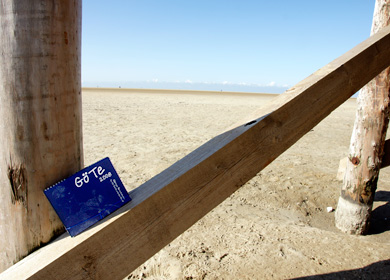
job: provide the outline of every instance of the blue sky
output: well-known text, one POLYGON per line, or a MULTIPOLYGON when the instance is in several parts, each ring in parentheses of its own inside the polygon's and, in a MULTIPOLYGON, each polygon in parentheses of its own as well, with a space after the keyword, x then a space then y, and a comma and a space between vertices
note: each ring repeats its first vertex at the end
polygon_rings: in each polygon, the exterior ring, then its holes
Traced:
POLYGON ((228 87, 244 91, 269 90, 280 91, 295 84, 364 40, 369 37, 375 0, 329 0, 325 1, 307 0, 296 1, 288 0, 271 1, 227 0, 126 0, 83 0, 82 58, 82 76, 83 86, 144 87, 164 88, 164 87, 213 89, 228 87))

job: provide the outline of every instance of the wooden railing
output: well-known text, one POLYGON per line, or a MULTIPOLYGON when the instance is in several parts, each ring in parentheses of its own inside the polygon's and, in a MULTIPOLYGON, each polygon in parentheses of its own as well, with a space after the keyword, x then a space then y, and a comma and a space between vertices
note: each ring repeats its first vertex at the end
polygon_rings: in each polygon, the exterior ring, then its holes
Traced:
POLYGON ((122 279, 223 201, 292 145, 329 114, 390 64, 390 28, 389 26, 345 54, 324 67, 276 98, 267 106, 261 109, 241 125, 214 138, 130 193, 133 200, 119 211, 84 233, 74 238, 65 235, 27 257, 1 274, 0 279, 122 279))

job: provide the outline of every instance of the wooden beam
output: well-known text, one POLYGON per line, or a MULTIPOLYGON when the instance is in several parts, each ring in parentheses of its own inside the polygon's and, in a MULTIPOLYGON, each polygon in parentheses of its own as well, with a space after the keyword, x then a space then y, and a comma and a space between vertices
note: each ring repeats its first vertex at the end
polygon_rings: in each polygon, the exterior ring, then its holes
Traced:
POLYGON ((170 167, 130 193, 133 200, 113 216, 107 218, 96 226, 75 238, 65 237, 37 251, 12 267, 0 276, 3 279, 122 279, 178 236, 229 196, 292 145, 382 70, 390 64, 390 27, 368 39, 344 55, 330 63, 277 98, 270 104, 258 112, 260 117, 216 137, 194 151, 170 167))

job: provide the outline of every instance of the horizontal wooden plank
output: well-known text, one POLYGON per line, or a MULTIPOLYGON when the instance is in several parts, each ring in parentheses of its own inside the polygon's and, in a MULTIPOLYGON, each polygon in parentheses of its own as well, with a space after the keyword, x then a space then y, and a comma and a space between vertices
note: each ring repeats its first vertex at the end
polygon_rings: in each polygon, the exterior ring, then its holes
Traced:
POLYGON ((292 145, 382 70, 390 65, 390 26, 371 37, 344 55, 324 67, 272 101, 269 105, 261 109, 245 123, 214 138, 141 186, 130 193, 133 200, 114 215, 107 218, 96 226, 75 238, 65 236, 32 254, 0 275, 1 279, 117 279, 123 278, 183 232, 229 196, 292 145))

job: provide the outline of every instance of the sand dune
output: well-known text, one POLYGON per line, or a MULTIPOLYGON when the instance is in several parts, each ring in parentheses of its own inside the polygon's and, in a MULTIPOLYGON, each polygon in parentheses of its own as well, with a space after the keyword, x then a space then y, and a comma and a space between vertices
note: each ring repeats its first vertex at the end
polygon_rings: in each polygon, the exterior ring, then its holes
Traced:
MULTIPOLYGON (((344 104, 260 173, 214 210, 130 275, 128 279, 281 279, 307 277, 313 279, 390 279, 390 168, 381 170, 374 213, 374 223, 370 235, 357 237, 340 233, 334 226, 334 212, 328 214, 326 207, 336 207, 341 182, 336 180, 339 160, 347 155, 356 107, 355 100, 351 99, 344 104)), ((154 90, 96 89, 83 89, 83 123, 85 164, 89 165, 104 157, 109 156, 128 190, 135 188, 172 164, 208 140, 224 131, 233 124, 272 99, 275 95, 237 93, 154 90)))

